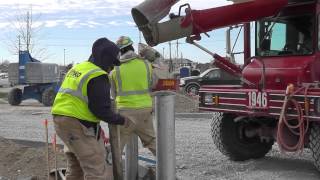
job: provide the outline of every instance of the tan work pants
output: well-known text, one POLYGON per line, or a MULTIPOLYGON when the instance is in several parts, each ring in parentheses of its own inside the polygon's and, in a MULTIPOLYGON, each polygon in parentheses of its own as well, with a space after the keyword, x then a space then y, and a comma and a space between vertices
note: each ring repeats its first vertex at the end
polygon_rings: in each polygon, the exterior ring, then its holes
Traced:
POLYGON ((82 125, 77 119, 69 117, 63 116, 54 116, 53 120, 55 129, 57 134, 68 148, 68 152, 65 152, 67 160, 67 169, 66 180, 103 180, 112 179, 112 175, 107 171, 107 166, 105 158, 106 156, 105 146, 101 137, 98 141, 92 128, 88 128, 82 125))
POLYGON ((152 116, 152 108, 146 108, 142 109, 120 109, 118 110, 119 114, 129 119, 129 125, 128 127, 120 126, 121 151, 123 151, 125 145, 129 140, 132 134, 134 134, 138 135, 142 142, 144 147, 149 149, 153 154, 155 157, 156 153, 156 140, 155 133, 153 125, 152 116))

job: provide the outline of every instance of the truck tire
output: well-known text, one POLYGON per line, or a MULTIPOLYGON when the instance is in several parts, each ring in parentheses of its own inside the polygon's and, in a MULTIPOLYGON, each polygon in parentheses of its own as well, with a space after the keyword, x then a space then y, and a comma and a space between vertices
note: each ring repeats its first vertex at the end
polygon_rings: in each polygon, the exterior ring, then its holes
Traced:
POLYGON ((215 113, 213 116, 211 126, 211 133, 214 143, 220 152, 228 157, 234 161, 242 161, 250 159, 263 158, 271 149, 274 141, 270 142, 261 142, 259 137, 244 137, 244 133, 241 133, 244 127, 250 123, 242 121, 236 122, 233 120, 238 116, 234 114, 219 113, 215 113))
POLYGON ((18 88, 13 88, 13 90, 12 88, 8 94, 8 100, 9 104, 15 106, 19 105, 22 101, 22 90, 18 88))
POLYGON ((314 162, 314 164, 318 171, 320 171, 320 124, 318 124, 314 123, 311 128, 309 138, 309 142, 310 150, 311 150, 314 162))
POLYGON ((198 95, 200 87, 196 84, 190 84, 186 86, 185 90, 186 94, 193 95, 198 95))
POLYGON ((42 101, 43 105, 48 106, 52 106, 55 98, 56 94, 52 88, 48 88, 44 90, 42 94, 42 101))

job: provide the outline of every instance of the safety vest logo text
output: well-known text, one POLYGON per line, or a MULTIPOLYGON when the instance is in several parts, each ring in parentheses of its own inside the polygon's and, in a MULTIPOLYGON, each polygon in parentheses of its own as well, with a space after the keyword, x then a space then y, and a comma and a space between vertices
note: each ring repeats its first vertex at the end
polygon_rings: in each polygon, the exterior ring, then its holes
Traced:
POLYGON ((67 77, 76 78, 80 77, 82 73, 73 69, 71 70, 70 71, 67 75, 67 77))

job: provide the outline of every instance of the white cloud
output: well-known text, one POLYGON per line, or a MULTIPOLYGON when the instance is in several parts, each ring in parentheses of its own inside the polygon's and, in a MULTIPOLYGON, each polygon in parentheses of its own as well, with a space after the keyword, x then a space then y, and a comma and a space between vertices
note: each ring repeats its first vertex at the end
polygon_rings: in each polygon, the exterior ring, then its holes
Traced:
POLYGON ((0 21, 0 29, 5 28, 6 28, 11 24, 9 23, 5 23, 7 22, 1 23, 0 21))
POLYGON ((76 27, 78 22, 80 21, 78 20, 70 20, 72 21, 68 21, 64 22, 64 25, 68 28, 72 28, 76 27))
POLYGON ((119 26, 123 24, 117 21, 111 21, 106 24, 114 26, 119 26))
POLYGON ((232 3, 225 0, 180 0, 179 2, 172 7, 172 11, 177 13, 179 10, 180 5, 187 3, 189 3, 191 7, 191 9, 197 9, 197 10, 213 8, 213 7, 217 7, 229 4, 233 4, 232 3))
POLYGON ((93 21, 88 21, 87 23, 94 26, 102 26, 104 24, 100 23, 93 21))
POLYGON ((103 26, 103 24, 93 21, 89 21, 85 22, 79 23, 80 26, 83 26, 91 28, 95 28, 99 26, 103 26))
POLYGON ((125 23, 130 26, 136 26, 136 24, 134 22, 130 21, 126 21, 125 23))
MULTIPOLYGON (((103 16, 115 16, 127 14, 130 14, 130 9, 135 6, 144 1, 142 0, 79 0, 22 0, 12 0, 8 1, 4 0, 0 0, 0 9, 10 12, 10 10, 21 10, 28 9, 32 7, 34 13, 39 14, 65 13, 84 12, 89 12, 93 14, 99 14, 103 16)), ((174 8, 177 9, 179 5, 186 3, 190 4, 192 8, 198 9, 202 9, 226 4, 228 2, 225 0, 180 0, 174 8)))
MULTIPOLYGON (((75 28, 83 26, 87 26, 92 28, 105 25, 116 26, 124 25, 129 26, 134 26, 135 24, 130 21, 131 17, 131 8, 144 1, 142 0, 9 0, 11 1, 4 0, 0 0, 0 12, 5 15, 0 17, 0 28, 3 28, 3 24, 8 22, 14 20, 16 15, 31 8, 32 6, 33 15, 40 17, 38 18, 44 22, 38 22, 37 26, 43 26, 49 28, 55 27, 60 25, 64 25, 68 28, 75 28), (111 17, 113 20, 110 21, 111 17)), ((193 9, 202 9, 224 5, 231 2, 224 0, 180 0, 172 9, 173 12, 177 12, 180 5, 185 3, 189 3, 193 9)))
POLYGON ((43 25, 45 23, 38 21, 36 22, 34 22, 32 26, 35 28, 37 28, 43 25))
POLYGON ((45 21, 45 25, 44 26, 48 28, 54 27, 58 26, 60 22, 56 20, 48 20, 50 21, 45 21))

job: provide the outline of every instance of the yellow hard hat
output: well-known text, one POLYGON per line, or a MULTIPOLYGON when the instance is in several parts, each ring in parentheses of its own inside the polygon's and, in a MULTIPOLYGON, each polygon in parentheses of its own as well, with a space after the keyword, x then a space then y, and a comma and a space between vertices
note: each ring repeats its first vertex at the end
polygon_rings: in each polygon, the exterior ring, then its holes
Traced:
POLYGON ((133 44, 133 42, 129 37, 125 36, 120 36, 116 43, 119 48, 122 49, 129 46, 133 44))

